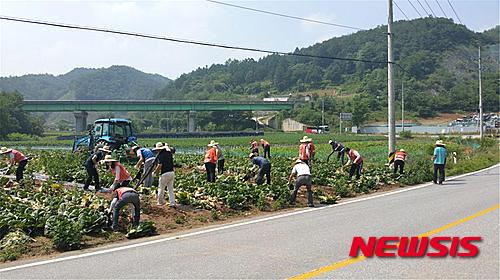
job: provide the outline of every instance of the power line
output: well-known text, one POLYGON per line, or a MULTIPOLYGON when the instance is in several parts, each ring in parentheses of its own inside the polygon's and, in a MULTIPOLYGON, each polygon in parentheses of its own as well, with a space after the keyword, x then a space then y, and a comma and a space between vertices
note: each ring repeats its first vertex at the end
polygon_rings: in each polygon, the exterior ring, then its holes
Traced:
POLYGON ((410 20, 406 14, 404 12, 394 0, 393 2, 398 9, 405 17, 409 22, 410 20))
POLYGON ((442 12, 447 19, 448 17, 445 12, 441 5, 440 5, 438 0, 435 0, 439 7, 442 12))
POLYGON ((415 9, 417 8, 412 4, 413 3, 409 0, 408 1, 410 4, 421 18, 422 16, 418 10, 419 9, 415 9))
MULTIPOLYGON (((192 40, 174 38, 148 34, 114 30, 94 27, 83 26, 60 23, 48 22, 29 19, 24 19, 6 16, 0 16, 0 20, 6 20, 10 21, 35 24, 40 25, 56 27, 99 32, 144 38, 168 41, 174 42, 221 48, 227 49, 231 49, 271 54, 291 56, 314 58, 345 61, 378 64, 386 64, 388 61, 379 61, 359 59, 328 56, 323 56, 293 52, 284 52, 261 49, 220 44, 203 42, 192 40)), ((390 62, 395 64, 394 62, 390 62)))
POLYGON ((425 8, 421 3, 419 0, 417 0, 417 1, 426 14, 426 15, 430 15, 429 14, 425 8))
POLYGON ((272 15, 277 16, 293 19, 310 22, 314 23, 327 25, 339 27, 352 29, 359 30, 366 30, 361 28, 346 25, 338 24, 327 22, 310 19, 294 16, 278 13, 262 10, 233 4, 222 2, 211 0, 206 0, 206 1, 217 4, 224 5, 237 8, 268 14, 272 15))
POLYGON ((456 12, 454 8, 449 0, 447 0, 447 1, 454 13, 457 18, 461 24, 463 24, 460 18, 456 12))
POLYGON ((428 0, 424 0, 426 4, 429 8, 433 16, 436 17, 436 16, 431 7, 427 1, 428 0))

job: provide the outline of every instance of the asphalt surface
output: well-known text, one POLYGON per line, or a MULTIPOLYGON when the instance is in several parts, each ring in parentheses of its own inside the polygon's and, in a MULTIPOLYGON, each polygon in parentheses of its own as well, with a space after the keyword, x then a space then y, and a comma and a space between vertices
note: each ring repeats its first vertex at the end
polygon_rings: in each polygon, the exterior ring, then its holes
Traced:
MULTIPOLYGON (((0 279, 26 278, 47 279, 104 279, 127 278, 153 279, 176 278, 277 278, 281 279, 299 275, 347 259, 353 236, 417 236, 480 212, 499 203, 499 186, 500 170, 498 166, 487 171, 445 182, 443 186, 435 185, 343 205, 339 205, 265 221, 222 229, 136 247, 50 263, 41 264, 4 271, 5 265, 0 268, 0 279)), ((371 258, 334 270, 319 274, 317 278, 398 278, 499 279, 499 213, 498 209, 440 232, 435 236, 482 236, 483 242, 477 243, 481 254, 474 258, 371 258)), ((6 266, 16 266, 15 262, 6 266)))

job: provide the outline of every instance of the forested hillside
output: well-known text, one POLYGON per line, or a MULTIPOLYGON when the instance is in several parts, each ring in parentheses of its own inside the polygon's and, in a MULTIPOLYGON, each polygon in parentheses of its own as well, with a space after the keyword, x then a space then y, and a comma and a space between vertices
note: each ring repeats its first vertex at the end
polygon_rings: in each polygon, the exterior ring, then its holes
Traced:
MULTIPOLYGON (((395 39, 394 44, 395 61, 398 65, 395 80, 397 99, 399 100, 401 83, 404 82, 406 107, 413 111, 415 116, 426 117, 434 115, 439 112, 462 111, 476 111, 478 100, 477 78, 478 74, 477 60, 478 46, 482 45, 483 81, 484 107, 486 111, 499 111, 499 94, 498 71, 499 27, 480 33, 476 33, 448 19, 440 18, 426 18, 409 21, 399 21, 394 24, 395 39)), ((263 97, 268 94, 291 93, 325 89, 334 89, 337 94, 341 91, 346 95, 354 96, 354 100, 349 100, 343 104, 344 110, 357 113, 356 123, 363 123, 371 114, 385 110, 387 103, 387 69, 385 63, 365 63, 289 56, 271 55, 258 60, 248 59, 242 61, 230 60, 223 64, 216 64, 182 75, 158 94, 158 98, 173 99, 234 99, 263 97)), ((373 29, 331 39, 306 48, 296 49, 296 53, 379 61, 387 61, 387 26, 380 26, 373 29)), ((315 112, 320 110, 320 101, 294 113, 301 119, 310 123, 319 121, 315 112)), ((333 122, 340 111, 338 97, 324 97, 329 123, 333 122)))
POLYGON ((152 99, 156 91, 165 87, 171 80, 156 74, 148 74, 127 66, 112 66, 108 68, 93 69, 77 68, 64 75, 55 76, 47 74, 33 75, 33 74, 16 77, 0 77, 0 90, 11 92, 16 90, 23 95, 25 99, 42 99, 55 100, 60 99, 91 100, 95 99, 110 100, 133 99, 152 99))

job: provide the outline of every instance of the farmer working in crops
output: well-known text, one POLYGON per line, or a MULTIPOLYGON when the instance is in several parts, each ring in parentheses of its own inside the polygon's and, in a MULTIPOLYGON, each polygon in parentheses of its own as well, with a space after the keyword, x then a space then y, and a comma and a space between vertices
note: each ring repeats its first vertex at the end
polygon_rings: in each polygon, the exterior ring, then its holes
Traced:
POLYGON ((295 186, 293 191, 291 195, 291 204, 295 204, 297 194, 300 187, 305 185, 308 193, 308 207, 314 207, 313 201, 312 184, 312 180, 309 166, 301 160, 297 159, 294 163, 293 168, 288 180, 288 183, 291 184, 292 178, 296 176, 295 186))
POLYGON ((353 149, 351 149, 347 147, 345 147, 345 153, 346 151, 348 157, 348 161, 346 165, 344 166, 351 166, 351 168, 349 172, 349 178, 353 178, 352 177, 355 173, 358 180, 362 172, 363 159, 359 152, 353 149))
POLYGON ((204 157, 204 162, 207 175, 207 181, 210 182, 215 182, 216 180, 216 172, 217 154, 217 150, 214 144, 210 142, 207 146, 207 150, 204 157))
POLYGON ((435 142, 435 147, 432 159, 434 162, 434 166, 433 181, 435 184, 439 184, 441 185, 445 179, 445 168, 447 153, 447 149, 444 147, 446 146, 441 139, 435 142), (439 177, 438 175, 439 172, 439 177))
POLYGON ((250 146, 251 152, 252 153, 258 156, 259 154, 259 145, 257 141, 253 139, 250 142, 251 148, 250 146))
POLYGON ((264 158, 270 158, 270 146, 269 142, 264 139, 260 139, 260 142, 263 148, 263 154, 264 158))
POLYGON ((158 187, 157 200, 157 205, 164 205, 165 203, 164 195, 165 191, 165 187, 167 187, 169 198, 169 203, 171 207, 176 207, 174 191, 173 187, 175 178, 174 166, 173 157, 173 152, 167 143, 157 142, 153 151, 158 152, 158 164, 155 169, 154 173, 158 173, 160 170, 160 175, 158 187))
POLYGON ((5 147, 1 147, 3 148, 0 148, 0 155, 1 155, 7 158, 8 164, 7 170, 9 170, 12 166, 17 164, 18 166, 16 170, 16 181, 20 183, 23 178, 23 174, 26 166, 28 162, 28 158, 22 153, 19 151, 13 149, 9 149, 5 147))
POLYGON ((129 172, 115 159, 113 159, 111 155, 106 155, 103 161, 100 162, 106 163, 109 168, 110 168, 112 173, 115 177, 113 184, 109 187, 113 190, 116 189, 121 186, 125 187, 129 185, 129 184, 132 179, 129 172))
POLYGON ((154 154, 150 149, 146 148, 141 148, 138 146, 133 146, 130 152, 133 156, 135 154, 139 159, 135 166, 134 166, 138 171, 142 166, 143 170, 143 176, 145 176, 144 183, 144 187, 151 187, 153 182, 153 179, 152 172, 147 173, 153 168, 153 166, 155 158, 154 154))
POLYGON ((399 167, 399 171, 401 175, 402 173, 403 175, 405 162, 407 155, 406 151, 404 149, 400 149, 400 150, 394 153, 394 174, 396 174, 399 167))
POLYGON ((217 170, 219 174, 223 174, 224 170, 225 158, 223 154, 222 148, 220 147, 219 143, 215 142, 215 140, 211 140, 210 144, 213 144, 215 149, 216 149, 217 163, 217 170))
POLYGON ((96 192, 101 189, 100 184, 97 168, 98 163, 105 158, 105 155, 111 153, 110 146, 98 147, 95 152, 90 155, 85 162, 85 166, 87 173, 87 177, 83 189, 88 192, 89 186, 94 180, 95 184, 95 190, 96 192))
POLYGON ((329 155, 327 159, 327 162, 329 162, 330 156, 334 154, 335 152, 339 153, 337 155, 337 160, 341 160, 341 164, 344 165, 345 161, 344 157, 345 155, 344 147, 342 144, 342 143, 330 140, 329 141, 328 143, 331 145, 332 151, 329 155))
POLYGON ((134 214, 133 221, 133 226, 138 226, 140 219, 140 201, 138 193, 133 189, 129 187, 123 186, 118 185, 113 191, 113 198, 110 205, 109 212, 113 214, 112 223, 112 227, 111 225, 112 230, 117 230, 118 223, 120 211, 127 204, 132 204, 134 209, 133 210, 134 214))
POLYGON ((311 153, 309 144, 312 140, 313 139, 306 137, 308 136, 304 136, 299 142, 301 143, 299 147, 299 159, 303 162, 309 165, 309 161, 311 158, 311 153))
POLYGON ((256 183, 260 186, 263 182, 263 178, 265 174, 266 178, 266 182, 269 186, 271 183, 271 178, 270 174, 271 170, 271 165, 268 159, 256 155, 252 153, 249 156, 250 161, 253 163, 253 167, 251 169, 252 172, 256 171, 256 169, 259 169, 259 172, 257 176, 256 183))

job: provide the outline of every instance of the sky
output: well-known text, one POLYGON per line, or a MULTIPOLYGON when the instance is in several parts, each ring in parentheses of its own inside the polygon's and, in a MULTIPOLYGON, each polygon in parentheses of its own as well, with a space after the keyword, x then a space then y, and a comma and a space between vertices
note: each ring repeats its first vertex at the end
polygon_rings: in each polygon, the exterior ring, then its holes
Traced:
MULTIPOLYGON (((110 29, 206 42, 286 52, 292 51, 297 47, 307 47, 331 38, 353 33, 357 30, 290 19, 222 5, 203 0, 152 1, 9 1, 0 0, 0 15, 5 16, 110 29)), ((100 68, 115 65, 127 65, 148 73, 156 73, 172 79, 201 67, 217 63, 223 63, 229 59, 261 58, 266 54, 200 46, 102 33, 59 28, 0 20, 0 76, 19 76, 27 74, 64 74, 77 67, 100 68)), ((387 1, 374 0, 366 1, 347 0, 241 1, 219 0, 226 3, 321 21, 367 29, 387 24, 387 1)), ((394 1, 410 19, 421 17, 410 3, 424 16, 432 9, 436 17, 445 17, 437 3, 448 17, 459 23, 448 2, 454 7, 460 19, 469 29, 480 32, 500 24, 499 0, 398 0, 394 1)), ((406 19, 399 9, 394 5, 394 21, 406 19)))

